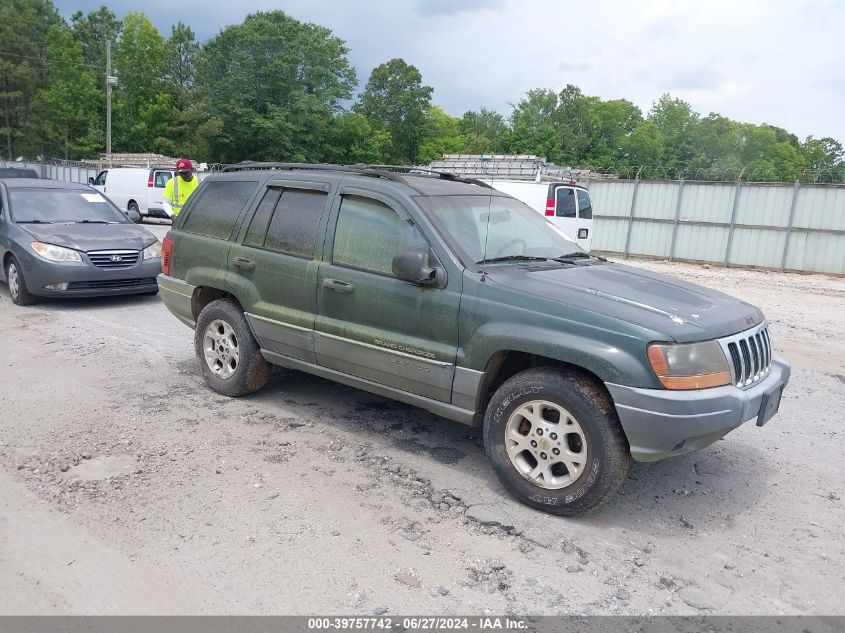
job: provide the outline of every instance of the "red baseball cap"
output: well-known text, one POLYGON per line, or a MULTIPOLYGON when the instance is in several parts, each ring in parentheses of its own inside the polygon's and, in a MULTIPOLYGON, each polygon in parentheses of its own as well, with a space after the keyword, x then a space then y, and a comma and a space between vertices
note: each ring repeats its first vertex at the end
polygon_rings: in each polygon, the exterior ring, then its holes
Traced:
POLYGON ((191 161, 187 159, 179 159, 176 163, 176 172, 190 171, 194 168, 191 161))

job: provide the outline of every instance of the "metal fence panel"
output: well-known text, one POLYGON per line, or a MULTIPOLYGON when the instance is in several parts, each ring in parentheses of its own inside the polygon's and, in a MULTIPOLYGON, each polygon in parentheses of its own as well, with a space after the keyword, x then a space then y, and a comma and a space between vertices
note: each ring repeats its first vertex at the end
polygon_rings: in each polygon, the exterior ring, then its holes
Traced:
POLYGON ((675 253, 676 258, 688 260, 708 262, 723 262, 728 240, 729 228, 724 226, 680 224, 678 228, 675 253))
POLYGON ((631 254, 668 258, 670 249, 673 229, 673 224, 669 223, 649 221, 634 222, 631 237, 631 254))
POLYGON ((600 217, 595 218, 594 235, 592 246, 594 250, 606 252, 623 252, 627 233, 628 220, 615 218, 605 218, 600 217))
POLYGON ((603 215, 620 216, 626 217, 629 215, 635 184, 631 181, 608 182, 598 181, 588 184, 594 209, 601 208, 603 215))
POLYGON ((590 183, 595 221, 593 247, 596 251, 731 265, 830 273, 845 275, 845 188, 841 185, 770 183, 748 183, 610 180, 590 183))
POLYGON ((809 186, 802 185, 796 204, 796 213, 793 227, 845 231, 845 188, 840 187, 819 185, 809 186))
POLYGON ((787 227, 794 187, 790 184, 743 184, 737 211, 736 223, 742 225, 754 225, 787 227))
POLYGON ((717 184, 711 185, 699 183, 685 183, 680 210, 680 221, 687 221, 729 223, 731 215, 733 200, 736 188, 733 184, 717 184))
POLYGON ((837 235, 832 235, 824 233, 806 233, 796 232, 791 237, 789 249, 785 263, 785 269, 790 270, 824 272, 828 273, 841 274, 845 271, 845 234, 837 235))
POLYGON ((680 190, 678 182, 641 182, 639 188, 635 205, 635 216, 639 218, 647 218, 674 221, 680 190))

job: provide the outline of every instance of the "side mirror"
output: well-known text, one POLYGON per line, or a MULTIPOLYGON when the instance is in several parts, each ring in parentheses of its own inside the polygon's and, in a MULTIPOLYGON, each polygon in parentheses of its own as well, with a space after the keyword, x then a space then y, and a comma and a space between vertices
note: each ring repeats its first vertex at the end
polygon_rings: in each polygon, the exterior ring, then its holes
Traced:
POLYGON ((142 217, 140 213, 133 209, 127 210, 127 215, 130 220, 135 223, 142 223, 142 217))
POLYGON ((429 285, 435 283, 437 276, 437 272, 436 268, 429 266, 428 255, 427 253, 413 251, 400 254, 394 257, 392 264, 392 268, 393 274, 403 280, 422 285, 429 285))
POLYGON ((93 177, 89 177, 88 179, 88 183, 89 185, 93 185, 95 184, 95 180, 93 177))

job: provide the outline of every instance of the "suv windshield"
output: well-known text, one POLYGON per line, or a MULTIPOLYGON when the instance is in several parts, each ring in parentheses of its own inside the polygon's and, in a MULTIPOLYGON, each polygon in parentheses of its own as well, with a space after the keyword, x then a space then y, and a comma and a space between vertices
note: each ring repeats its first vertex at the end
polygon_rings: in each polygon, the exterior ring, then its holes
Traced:
POLYGON ((477 195, 462 195, 458 196, 433 196, 415 198, 418 204, 466 264, 497 259, 504 262, 517 263, 547 258, 551 259, 584 251, 573 241, 536 211, 516 199, 501 196, 477 195))
POLYGON ((95 222, 124 223, 130 221, 114 205, 94 190, 32 189, 17 188, 9 190, 11 216, 14 221, 20 223, 35 222, 56 223, 95 222))

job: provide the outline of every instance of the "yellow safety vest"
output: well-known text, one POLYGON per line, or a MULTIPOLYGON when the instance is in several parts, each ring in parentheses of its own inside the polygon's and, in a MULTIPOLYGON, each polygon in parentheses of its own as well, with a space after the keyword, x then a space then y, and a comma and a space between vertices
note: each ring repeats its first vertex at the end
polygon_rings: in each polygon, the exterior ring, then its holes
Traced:
POLYGON ((195 173, 190 181, 185 181, 177 174, 166 183, 164 191, 163 197, 171 202, 174 216, 178 215, 182 207, 198 185, 199 180, 195 173))

